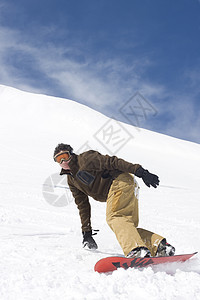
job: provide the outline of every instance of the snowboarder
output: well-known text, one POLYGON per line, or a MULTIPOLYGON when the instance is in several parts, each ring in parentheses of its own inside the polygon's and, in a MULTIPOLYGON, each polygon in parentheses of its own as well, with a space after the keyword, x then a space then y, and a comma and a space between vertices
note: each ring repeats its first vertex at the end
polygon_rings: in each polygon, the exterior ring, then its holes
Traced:
POLYGON ((73 153, 73 149, 70 145, 61 143, 55 149, 53 157, 55 162, 59 163, 61 170, 60 176, 67 174, 68 184, 78 208, 82 226, 83 242, 83 247, 87 247, 90 249, 97 249, 97 245, 94 239, 91 224, 91 209, 89 201, 89 196, 98 201, 107 202, 106 215, 106 221, 115 234, 118 241, 121 246, 125 256, 129 258, 134 257, 167 256, 171 256, 175 254, 175 248, 166 242, 165 238, 155 233, 138 227, 139 218, 138 215, 138 185, 134 176, 141 178, 148 187, 153 186, 155 189, 159 184, 159 180, 158 176, 151 173, 138 164, 133 164, 115 156, 103 155, 96 151, 90 150, 78 155, 73 153))

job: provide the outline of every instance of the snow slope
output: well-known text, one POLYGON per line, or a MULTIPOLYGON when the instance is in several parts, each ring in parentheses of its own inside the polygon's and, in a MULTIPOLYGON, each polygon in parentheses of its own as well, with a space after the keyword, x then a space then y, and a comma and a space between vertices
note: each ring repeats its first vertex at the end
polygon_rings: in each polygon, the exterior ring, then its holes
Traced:
POLYGON ((91 199, 93 229, 101 229, 96 238, 99 248, 95 253, 82 249, 82 239, 78 211, 66 186, 58 175, 59 167, 53 162, 52 157, 55 146, 61 142, 72 144, 76 153, 93 148, 103 153, 114 154, 131 162, 139 164, 160 176, 161 184, 158 189, 148 189, 139 178, 140 188, 140 226, 164 235, 176 248, 177 254, 200 251, 200 223, 199 219, 200 197, 200 145, 119 123, 87 107, 70 100, 28 93, 4 86, 0 86, 0 223, 1 227, 0 238, 1 242, 0 253, 0 299, 35 299, 144 299, 200 299, 200 273, 199 254, 189 262, 138 270, 130 269, 126 270, 120 269, 111 275, 97 274, 92 270, 96 261, 106 256, 122 254, 121 249, 105 220, 106 204, 97 202, 91 199), (109 129, 114 129, 115 135, 108 135, 109 129), (63 206, 59 206, 60 199, 64 199, 63 206))

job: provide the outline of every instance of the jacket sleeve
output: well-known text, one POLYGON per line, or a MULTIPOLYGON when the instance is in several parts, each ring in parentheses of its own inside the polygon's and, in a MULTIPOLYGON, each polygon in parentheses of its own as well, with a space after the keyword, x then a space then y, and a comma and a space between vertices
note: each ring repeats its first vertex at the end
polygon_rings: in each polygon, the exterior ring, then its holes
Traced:
POLYGON ((88 196, 78 189, 68 182, 69 186, 70 189, 75 200, 75 202, 78 208, 81 221, 82 228, 82 232, 85 231, 90 231, 91 229, 91 207, 89 201, 88 196))
POLYGON ((82 169, 89 170, 87 171, 97 170, 101 171, 106 170, 119 170, 123 172, 126 172, 134 174, 141 165, 139 164, 133 164, 115 156, 103 155, 96 151, 89 151, 91 152, 86 155, 88 156, 82 157, 82 163, 80 160, 80 166, 82 166, 82 169))

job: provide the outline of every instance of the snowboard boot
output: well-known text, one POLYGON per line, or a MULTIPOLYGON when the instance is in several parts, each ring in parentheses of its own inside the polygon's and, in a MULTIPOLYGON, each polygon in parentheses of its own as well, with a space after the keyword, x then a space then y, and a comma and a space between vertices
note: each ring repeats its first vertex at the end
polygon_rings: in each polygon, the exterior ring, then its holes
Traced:
POLYGON ((163 239, 160 243, 158 247, 156 255, 157 257, 162 256, 173 256, 175 253, 175 248, 171 245, 168 243, 167 243, 166 239, 163 239))
POLYGON ((151 257, 151 254, 148 248, 144 247, 138 247, 130 251, 126 257, 129 258, 138 258, 151 257))

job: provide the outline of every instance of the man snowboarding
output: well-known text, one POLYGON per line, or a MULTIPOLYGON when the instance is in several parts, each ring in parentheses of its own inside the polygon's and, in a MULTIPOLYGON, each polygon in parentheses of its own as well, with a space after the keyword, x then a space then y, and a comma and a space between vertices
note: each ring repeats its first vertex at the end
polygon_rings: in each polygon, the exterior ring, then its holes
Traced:
POLYGON ((115 234, 118 241, 124 253, 127 258, 138 257, 163 256, 171 256, 175 254, 175 248, 166 242, 165 238, 155 233, 138 227, 139 218, 138 215, 138 185, 134 176, 141 178, 148 187, 153 186, 155 189, 159 184, 159 180, 158 176, 151 173, 138 164, 133 164, 115 156, 103 155, 96 151, 90 150, 78 155, 73 153, 73 148, 67 144, 59 144, 54 151, 54 161, 58 163, 62 169, 60 175, 67 175, 68 184, 78 208, 82 226, 83 242, 83 246, 92 249, 97 249, 97 245, 93 237, 91 222, 91 209, 89 201, 89 196, 98 201, 103 202, 107 202, 106 217, 106 221, 115 234))

